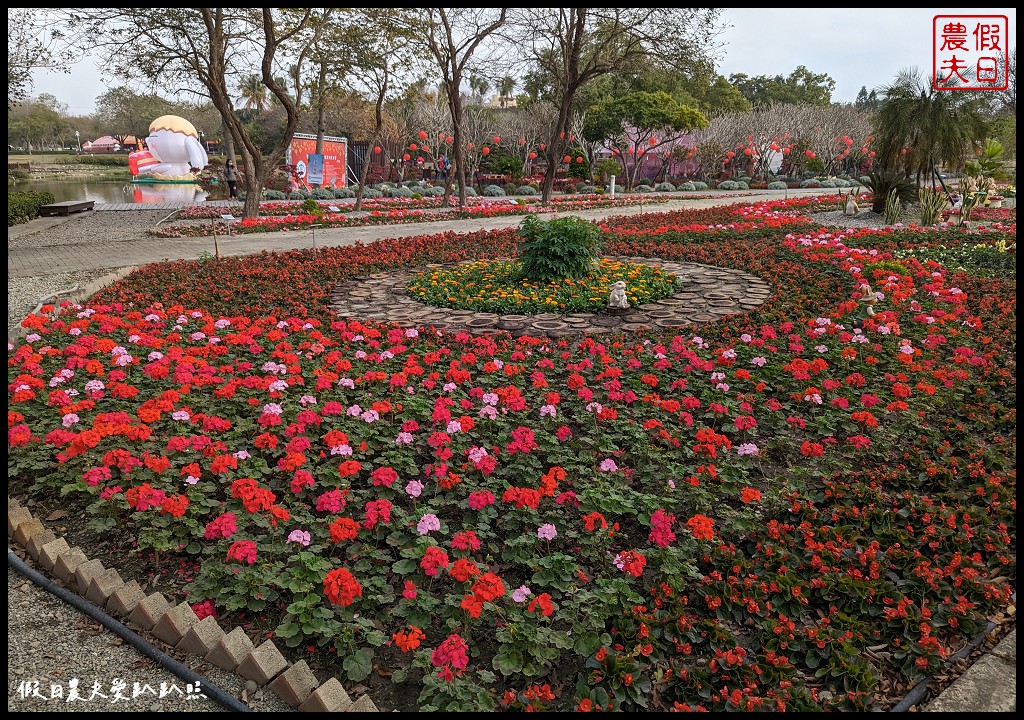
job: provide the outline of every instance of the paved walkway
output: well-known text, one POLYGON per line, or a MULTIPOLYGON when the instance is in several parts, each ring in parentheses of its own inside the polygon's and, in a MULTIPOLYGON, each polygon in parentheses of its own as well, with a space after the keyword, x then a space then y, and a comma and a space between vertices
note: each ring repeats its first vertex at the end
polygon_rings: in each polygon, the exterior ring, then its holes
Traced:
MULTIPOLYGON (((62 272, 113 269, 178 259, 193 260, 215 252, 213 237, 161 238, 146 236, 140 240, 129 242, 109 242, 100 237, 87 245, 8 248, 8 277, 33 276, 62 272)), ((344 228, 315 229, 315 240, 318 247, 332 247, 372 242, 381 239, 447 232, 463 233, 520 226, 523 215, 471 219, 446 219, 429 222, 344 228)), ((755 202, 784 197, 783 191, 723 193, 717 197, 699 197, 687 199, 684 194, 675 194, 668 202, 580 211, 570 213, 591 220, 598 220, 610 217, 695 208, 711 207, 738 202, 755 202)), ((221 256, 238 256, 268 251, 281 251, 312 248, 314 237, 314 230, 271 232, 217 237, 217 245, 221 256)), ((56 223, 70 218, 42 218, 9 228, 9 239, 42 232, 56 223)), ((789 190, 788 197, 836 193, 835 189, 789 190)), ((153 209, 143 204, 135 206, 139 210, 153 209)), ((69 221, 88 218, 81 215, 69 221)))
MULTIPOLYGON (((197 259, 204 253, 214 252, 212 238, 167 239, 144 236, 142 240, 127 242, 107 242, 101 237, 87 244, 9 248, 8 277, 35 276, 79 270, 111 270, 174 259, 197 259)), ((915 708, 927 711, 962 712, 1016 711, 1015 629, 988 651, 939 696, 926 705, 915 708)), ((422 223, 354 228, 322 229, 315 234, 318 247, 353 245, 381 239, 444 232, 461 233, 518 226, 522 221, 522 215, 481 219, 459 220, 451 219, 422 223)), ((666 203, 576 212, 571 214, 594 220, 615 216, 714 206, 739 202, 755 202, 783 197, 783 192, 728 192, 712 198, 688 198, 683 194, 676 194, 666 203)), ((226 256, 310 248, 313 237, 311 231, 289 231, 218 238, 220 253, 226 256)), ((67 218, 42 218, 9 228, 9 240, 41 233, 61 222, 74 222, 83 215, 67 218)), ((834 189, 788 190, 789 197, 835 193, 834 189)), ((9 611, 9 655, 15 635, 25 640, 26 627, 12 628, 12 615, 9 611)), ((46 632, 68 632, 64 630, 41 628, 35 646, 49 643, 46 632)), ((22 602, 9 578, 9 608, 22 602)), ((154 208, 141 204, 119 211, 150 210, 154 208)), ((46 658, 39 657, 37 671, 42 674, 46 658)), ((54 668, 64 664, 62 658, 52 658, 54 668)), ((27 709, 12 706, 9 700, 9 709, 27 709)), ((110 670, 115 673, 124 669, 120 667, 110 670)))

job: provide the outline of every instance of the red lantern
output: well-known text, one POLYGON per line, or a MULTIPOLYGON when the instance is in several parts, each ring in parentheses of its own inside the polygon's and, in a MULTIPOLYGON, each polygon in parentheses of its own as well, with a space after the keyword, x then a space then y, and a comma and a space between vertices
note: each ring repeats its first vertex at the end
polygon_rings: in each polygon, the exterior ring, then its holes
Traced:
POLYGON ((422 156, 418 156, 417 159, 417 163, 422 163, 424 162, 424 158, 422 156))
POLYGON ((468 142, 468 148, 469 150, 473 150, 474 149, 474 145, 471 141, 469 144, 468 142))
POLYGON ((454 142, 454 138, 451 136, 447 136, 445 140, 446 144, 451 144, 454 142))
POLYGON ((784 155, 788 155, 791 149, 789 146, 785 146, 782 151, 784 155))
POLYGON ((546 149, 546 144, 542 143, 539 145, 539 149, 542 151, 546 149))
POLYGON ((746 148, 745 150, 744 148, 744 154, 748 156, 749 156, 752 154, 752 150, 750 148, 746 148))
POLYGON ((500 144, 500 140, 501 140, 500 136, 494 136, 493 139, 494 144, 500 144))
POLYGON ((416 143, 412 143, 409 145, 409 149, 412 151, 416 151, 418 147, 416 143))
POLYGON ((537 157, 537 153, 535 152, 530 152, 528 157, 531 160, 535 159, 537 157))
POLYGON ((656 145, 658 140, 654 137, 650 137, 648 143, 652 146, 656 145))
POLYGON ((727 154, 727 158, 731 158, 735 157, 735 152, 731 151, 728 151, 727 154))
POLYGON ((816 155, 815 154, 812 150, 809 149, 805 151, 805 155, 810 159, 815 159, 816 155))
POLYGON ((482 154, 486 156, 490 153, 490 148, 486 146, 482 148, 482 154))
POLYGON ((429 147, 425 145, 424 144, 421 148, 422 151, 425 152, 429 152, 429 147))
POLYGON ((561 132, 559 137, 561 138, 559 139, 564 139, 565 135, 564 132, 561 132))
POLYGON ((576 163, 578 164, 582 164, 584 160, 585 159, 581 156, 578 156, 576 159, 576 163))
POLYGON ((570 141, 573 142, 576 140, 575 135, 570 135, 570 141))
POLYGON ((872 151, 869 153, 869 157, 874 158, 876 155, 875 151, 872 151))
POLYGON ((379 146, 375 146, 373 150, 373 151, 375 154, 379 154, 382 152, 382 148, 379 146))
POLYGON ((419 130, 418 137, 422 140, 426 140, 427 138, 427 134, 425 130, 421 130, 420 132, 419 130))
POLYGON ((519 144, 521 145, 525 145, 526 141, 525 138, 521 137, 519 139, 519 144))
POLYGON ((410 154, 408 153, 404 153, 402 159, 405 161, 409 161, 411 158, 410 154))
POLYGON ((566 163, 567 163, 571 162, 571 158, 569 155, 565 155, 563 158, 563 162, 566 163))

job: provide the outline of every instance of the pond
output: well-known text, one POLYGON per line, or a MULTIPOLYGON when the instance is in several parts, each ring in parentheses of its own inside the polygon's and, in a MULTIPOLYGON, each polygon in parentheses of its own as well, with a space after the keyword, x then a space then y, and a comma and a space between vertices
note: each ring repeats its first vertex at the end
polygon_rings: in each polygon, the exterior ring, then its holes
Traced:
POLYGON ((79 177, 70 179, 56 180, 28 180, 8 185, 9 191, 44 191, 53 194, 55 202, 74 200, 91 200, 97 203, 130 203, 203 202, 208 199, 220 199, 220 195, 211 195, 197 185, 185 184, 135 184, 120 180, 104 180, 79 177))

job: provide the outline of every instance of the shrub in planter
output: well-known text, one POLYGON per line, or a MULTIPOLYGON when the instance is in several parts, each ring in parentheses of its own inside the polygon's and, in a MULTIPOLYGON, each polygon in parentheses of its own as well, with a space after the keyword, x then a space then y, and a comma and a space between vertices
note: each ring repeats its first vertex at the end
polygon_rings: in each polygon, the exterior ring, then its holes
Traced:
POLYGON ((740 180, 735 181, 737 185, 737 189, 742 190, 748 190, 750 186, 748 182, 740 180))
POLYGON ((646 184, 641 184, 634 187, 633 191, 639 193, 650 193, 655 192, 654 187, 646 184))
POLYGON ((709 188, 708 184, 702 181, 694 181, 693 184, 695 190, 700 191, 708 190, 709 188))
POLYGON ((673 192, 676 190, 675 186, 671 183, 667 182, 658 183, 655 187, 656 192, 673 192))
POLYGON ((696 187, 695 183, 687 181, 678 185, 677 190, 684 192, 695 191, 696 187))
POLYGON ((870 177, 868 176, 861 176, 857 179, 861 186, 862 185, 866 187, 869 185, 870 181, 870 177))
POLYGON ((419 192, 413 192, 411 196, 413 200, 417 200, 422 199, 423 195, 419 192))
POLYGON ((603 240, 603 233, 597 224, 572 216, 543 221, 531 214, 524 219, 519 231, 524 240, 520 247, 521 277, 534 282, 548 282, 569 278, 581 278, 591 272, 603 240))
POLYGON ((726 180, 718 183, 717 189, 722 190, 736 190, 741 189, 740 184, 736 181, 730 180, 726 180))
POLYGON ((788 188, 788 184, 784 181, 777 181, 779 180, 770 182, 767 186, 767 189, 772 190, 785 190, 788 188))
POLYGON ((382 182, 377 184, 373 186, 373 188, 383 193, 387 192, 387 191, 396 186, 395 184, 386 182, 382 182))
MULTIPOLYGON (((478 194, 475 188, 471 187, 467 187, 465 191, 466 197, 476 197, 478 194)), ((458 193, 457 188, 454 192, 457 196, 458 193)))
POLYGON ((516 195, 525 196, 534 196, 538 195, 538 190, 530 185, 525 185, 517 188, 515 192, 516 195))
POLYGON ((822 182, 814 178, 810 178, 801 181, 798 187, 805 188, 818 188, 822 187, 822 182))
POLYGON ((497 185, 489 185, 485 187, 482 194, 486 197, 500 197, 507 196, 503 188, 497 185))

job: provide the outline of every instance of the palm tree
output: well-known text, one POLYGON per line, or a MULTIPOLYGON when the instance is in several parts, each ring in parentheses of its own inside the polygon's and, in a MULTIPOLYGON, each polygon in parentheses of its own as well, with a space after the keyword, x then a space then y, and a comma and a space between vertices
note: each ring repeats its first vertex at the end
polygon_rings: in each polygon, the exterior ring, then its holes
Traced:
POLYGON ((250 74, 244 77, 241 83, 239 101, 243 103, 242 108, 248 110, 255 110, 261 112, 267 107, 267 89, 258 75, 250 74))
POLYGON ((489 80, 475 75, 469 78, 469 84, 470 88, 478 102, 482 102, 490 86, 489 80))
POLYGON ((498 86, 500 105, 502 108, 506 108, 516 87, 517 83, 516 79, 510 76, 506 75, 499 81, 498 86))
POLYGON ((923 177, 938 176, 936 165, 959 169, 973 156, 987 134, 987 123, 984 118, 984 104, 979 92, 936 90, 930 81, 916 68, 900 70, 893 82, 883 89, 881 102, 875 117, 876 152, 882 167, 902 170, 908 176, 916 174, 919 185, 923 177))

